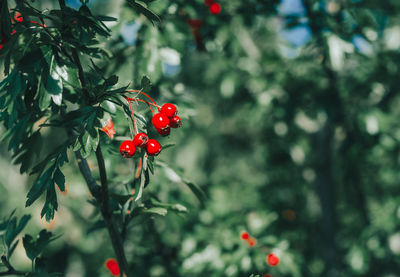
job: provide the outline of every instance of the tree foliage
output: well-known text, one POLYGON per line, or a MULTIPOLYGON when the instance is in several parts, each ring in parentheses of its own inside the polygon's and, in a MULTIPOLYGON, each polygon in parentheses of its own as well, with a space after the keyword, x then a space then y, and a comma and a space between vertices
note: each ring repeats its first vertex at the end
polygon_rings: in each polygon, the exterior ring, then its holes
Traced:
MULTIPOLYGON (((39 271, 69 273, 73 257, 84 259, 81 275, 94 276, 109 274, 102 265, 106 259, 115 255, 124 271, 134 276, 251 276, 392 276, 399 272, 399 234, 396 222, 398 215, 398 172, 399 128, 397 123, 399 42, 398 1, 307 0, 221 1, 221 13, 213 16, 203 1, 93 1, 40 1, 2 1, 0 30, 8 41, 0 51, 4 75, 0 83, 0 118, 3 123, 2 154, 14 162, 22 173, 30 173, 28 180, 18 179, 27 189, 26 205, 42 217, 59 225, 55 230, 65 234, 49 246, 47 267, 37 266, 39 271), (183 119, 183 129, 161 140, 164 150, 158 158, 147 157, 143 151, 128 162, 118 154, 119 142, 132 135, 131 111, 124 98, 129 87, 145 92, 158 101, 177 103, 183 119), (116 136, 112 140, 101 130, 111 117, 115 125, 116 136), (265 257, 274 252, 281 259, 277 266, 268 265, 265 257), (247 231, 255 239, 253 247, 240 238, 241 231, 247 231), (120 242, 105 240, 105 228, 111 236, 117 231, 120 242), (75 228, 88 232, 78 238, 70 234, 75 228), (121 265, 121 252, 127 256, 127 265, 121 265), (57 260, 58 256, 69 257, 62 266, 57 260), (22 14, 23 22, 15 21, 16 11, 22 14), (88 203, 84 179, 91 194, 88 203), (105 188, 109 189, 108 198, 104 200, 105 188), (77 173, 83 171, 83 180, 77 173)), ((17 246, 16 240, 31 216, 11 216, 1 224, 5 240, 6 264, 17 246)), ((29 258, 40 262, 42 247, 51 240, 49 231, 33 231, 42 235, 36 239, 26 233, 22 240, 29 258)), ((153 136, 157 135, 148 122, 151 115, 146 106, 137 104, 134 108, 139 129, 153 136)), ((2 176, 0 202, 10 210, 14 209, 12 181, 2 176)), ((24 187, 18 187, 18 194, 25 193, 24 187)))

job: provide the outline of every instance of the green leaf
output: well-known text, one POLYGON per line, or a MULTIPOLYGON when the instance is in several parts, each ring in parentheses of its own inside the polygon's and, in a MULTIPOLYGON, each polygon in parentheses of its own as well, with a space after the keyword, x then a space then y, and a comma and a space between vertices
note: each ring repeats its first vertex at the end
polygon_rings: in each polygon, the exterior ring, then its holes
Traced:
POLYGON ((52 181, 51 178, 52 175, 54 170, 54 166, 48 168, 41 176, 37 178, 32 187, 28 193, 27 197, 26 206, 27 207, 29 206, 37 200, 46 189, 46 187, 48 187, 50 182, 52 181))
POLYGON ((51 59, 48 75, 46 79, 46 82, 45 87, 48 93, 53 95, 57 95, 63 92, 63 84, 62 79, 60 75, 61 70, 63 69, 59 68, 56 62, 54 55, 53 55, 51 59))
POLYGON ((154 207, 147 209, 143 209, 142 212, 143 213, 157 214, 163 216, 165 216, 167 214, 168 210, 164 208, 158 207, 154 207))
POLYGON ((16 229, 17 219, 16 217, 12 217, 8 224, 5 236, 5 242, 8 248, 11 244, 14 239, 15 239, 16 235, 16 229))
POLYGON ((20 220, 20 221, 16 229, 16 233, 17 235, 24 229, 31 218, 31 215, 24 215, 20 220))
POLYGON ((187 181, 184 180, 184 182, 196 196, 200 202, 203 207, 205 202, 207 198, 207 197, 204 191, 197 185, 191 182, 187 181))
POLYGON ((40 232, 36 239, 35 239, 31 236, 27 234, 23 237, 23 245, 25 249, 27 256, 33 261, 43 250, 48 244, 51 241, 52 233, 47 231, 43 229, 40 232))
POLYGON ((117 18, 112 17, 108 16, 100 15, 98 15, 94 17, 96 18, 96 19, 100 21, 117 21, 117 18))
POLYGON ((24 215, 21 219, 17 225, 17 218, 13 216, 11 218, 8 222, 5 237, 5 242, 8 248, 10 249, 11 244, 14 240, 20 233, 25 227, 31 217, 30 215, 24 215))
POLYGON ((7 254, 8 257, 11 257, 15 249, 18 244, 19 240, 16 240, 9 248, 7 254))
POLYGON ((57 168, 54 174, 54 180, 60 190, 60 191, 64 192, 65 190, 65 177, 64 175, 59 168, 57 168))
POLYGON ((147 92, 151 89, 152 84, 148 76, 143 76, 141 82, 141 90, 147 92))
POLYGON ((160 23, 161 21, 159 17, 154 13, 148 9, 142 4, 134 1, 135 0, 127 0, 128 4, 132 6, 134 10, 135 10, 140 13, 141 13, 147 17, 152 23, 154 26, 154 22, 160 23))
POLYGON ((47 184, 47 187, 46 200, 41 212, 41 217, 45 216, 47 222, 50 222, 54 217, 55 212, 58 208, 58 206, 57 197, 55 189, 55 185, 53 181, 52 181, 47 184))

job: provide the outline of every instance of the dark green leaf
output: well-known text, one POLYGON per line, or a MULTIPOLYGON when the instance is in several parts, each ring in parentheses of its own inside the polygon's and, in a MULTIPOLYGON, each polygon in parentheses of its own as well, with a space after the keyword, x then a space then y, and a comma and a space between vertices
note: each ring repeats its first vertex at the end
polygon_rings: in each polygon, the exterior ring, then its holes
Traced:
POLYGON ((141 82, 141 88, 142 88, 141 90, 146 92, 150 91, 152 85, 150 79, 149 80, 148 76, 143 76, 141 82))
POLYGON ((35 239, 31 236, 27 234, 23 238, 23 245, 25 249, 27 256, 33 261, 43 250, 51 240, 52 234, 51 232, 47 232, 45 229, 41 230, 37 238, 38 239, 35 239))
POLYGON ((65 190, 65 177, 64 175, 59 168, 57 168, 54 174, 54 180, 60 190, 60 191, 64 192, 65 190))
POLYGON ((191 190, 196 196, 202 205, 203 207, 205 202, 207 198, 207 197, 204 191, 197 185, 193 183, 188 181, 184 181, 184 182, 191 190))
POLYGON ((128 4, 130 4, 133 8, 136 11, 143 14, 144 15, 154 24, 154 22, 161 22, 160 18, 154 13, 148 9, 142 4, 134 1, 135 0, 127 0, 128 4))

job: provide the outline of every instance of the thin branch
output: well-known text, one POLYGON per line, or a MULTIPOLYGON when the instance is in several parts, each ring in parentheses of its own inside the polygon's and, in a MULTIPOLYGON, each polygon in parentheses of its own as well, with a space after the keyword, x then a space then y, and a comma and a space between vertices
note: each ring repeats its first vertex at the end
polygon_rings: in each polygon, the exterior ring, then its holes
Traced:
POLYGON ((4 254, 1 256, 1 260, 5 267, 7 267, 8 270, 4 272, 0 272, 0 276, 15 275, 19 275, 23 276, 28 274, 28 272, 18 271, 13 268, 9 262, 4 254))
POLYGON ((99 191, 100 193, 100 188, 93 177, 89 167, 86 159, 84 159, 79 151, 76 151, 75 154, 80 171, 83 176, 92 195, 98 200, 100 196, 99 191))
POLYGON ((100 175, 101 184, 102 190, 102 203, 104 207, 105 212, 108 214, 109 210, 109 202, 108 187, 106 171, 105 164, 101 149, 100 144, 99 144, 96 150, 96 156, 98 164, 100 175))

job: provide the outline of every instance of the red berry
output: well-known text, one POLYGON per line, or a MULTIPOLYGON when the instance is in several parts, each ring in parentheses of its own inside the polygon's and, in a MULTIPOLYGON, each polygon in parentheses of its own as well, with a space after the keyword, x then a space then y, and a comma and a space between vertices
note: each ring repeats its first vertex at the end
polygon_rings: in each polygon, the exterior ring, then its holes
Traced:
POLYGON ((220 13, 221 11, 221 5, 218 3, 212 3, 209 8, 210 12, 215 15, 220 13))
POLYGON ((105 261, 105 266, 110 272, 113 276, 120 276, 120 272, 118 264, 116 260, 114 259, 109 259, 105 261))
POLYGON ((278 265, 280 260, 279 257, 272 253, 268 255, 267 258, 267 262, 269 265, 274 266, 278 265))
POLYGON ((248 232, 242 232, 241 235, 241 239, 243 240, 247 240, 251 237, 250 236, 248 232))
POLYGON ((170 103, 165 103, 161 108, 161 113, 164 113, 168 118, 172 118, 173 117, 177 114, 177 110, 176 106, 170 103))
POLYGON ((149 139, 149 140, 146 146, 146 150, 149 156, 154 156, 158 155, 161 151, 162 148, 158 141, 157 141, 154 139, 149 139))
POLYGON ((213 2, 214 4, 214 0, 206 0, 204 1, 205 5, 210 6, 213 2))
POLYGON ((168 136, 170 133, 170 127, 167 127, 163 129, 156 129, 159 134, 163 136, 168 136))
POLYGON ((178 128, 182 126, 182 124, 181 120, 179 116, 173 116, 175 117, 171 118, 170 117, 169 124, 171 128, 178 128))
POLYGON ((135 143, 134 145, 133 141, 127 140, 123 142, 122 142, 120 146, 120 153, 123 157, 128 158, 132 157, 135 154, 136 150, 135 143))
POLYGON ((251 237, 247 240, 246 240, 249 246, 252 247, 256 245, 257 244, 257 240, 255 238, 251 238, 251 237))
POLYGON ((161 112, 156 114, 155 114, 152 119, 153 126, 157 129, 163 129, 167 127, 169 127, 169 119, 166 114, 165 114, 161 112))
POLYGON ((138 147, 142 147, 146 146, 146 143, 147 145, 149 139, 147 134, 143 133, 139 133, 135 135, 133 141, 134 145, 138 147))
POLYGON ((14 15, 14 19, 19 22, 22 22, 23 20, 23 18, 20 12, 16 12, 14 15))

